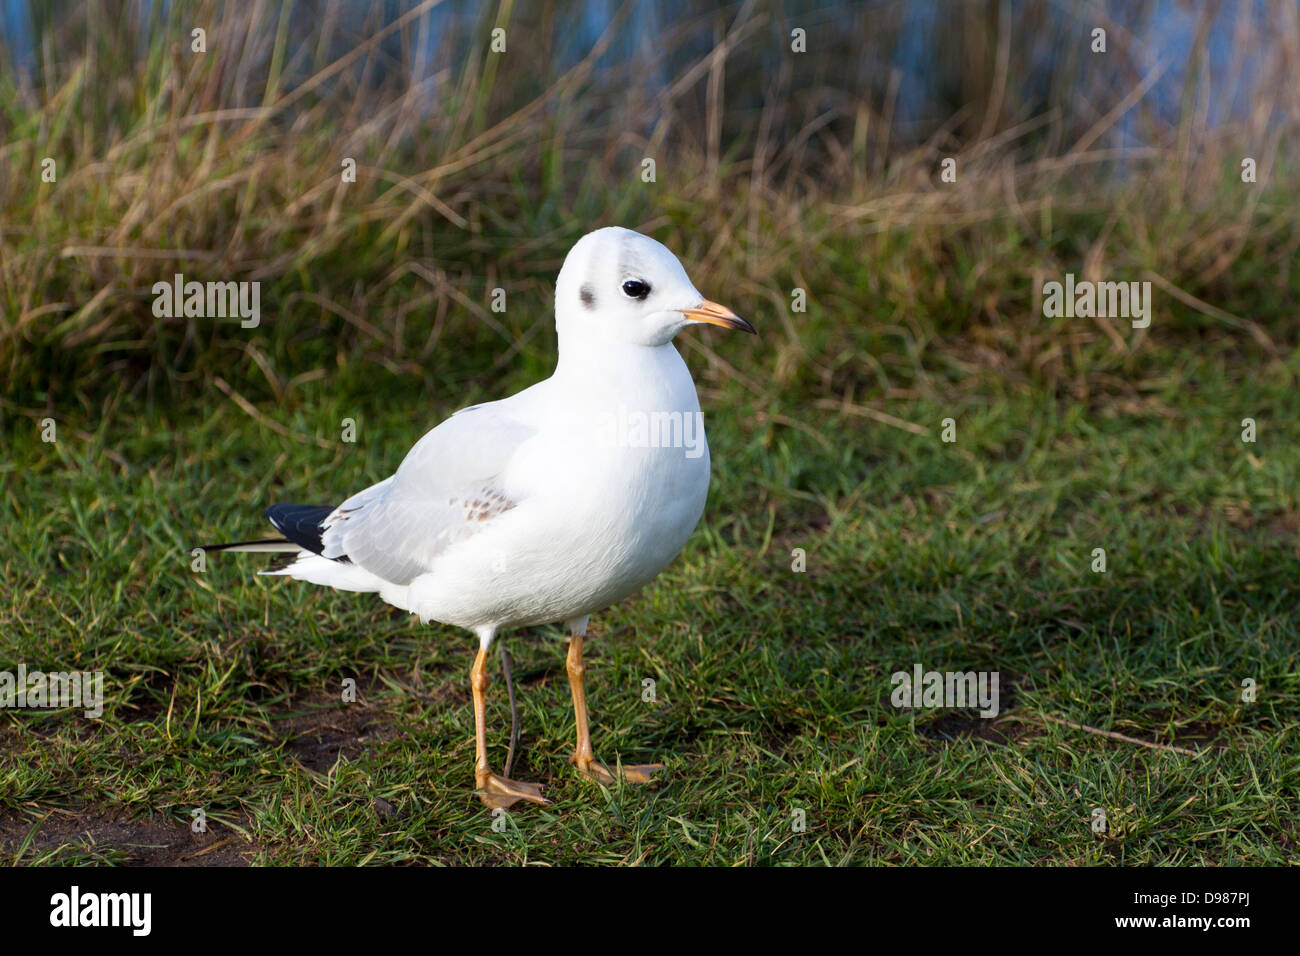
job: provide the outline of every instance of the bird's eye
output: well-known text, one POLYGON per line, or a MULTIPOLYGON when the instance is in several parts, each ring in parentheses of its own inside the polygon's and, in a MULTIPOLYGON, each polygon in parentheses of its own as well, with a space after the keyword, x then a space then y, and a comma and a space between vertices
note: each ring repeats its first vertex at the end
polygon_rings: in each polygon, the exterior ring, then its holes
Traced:
POLYGON ((648 283, 638 279, 631 279, 624 282, 622 286, 622 291, 629 297, 640 300, 645 298, 650 293, 650 287, 648 283))

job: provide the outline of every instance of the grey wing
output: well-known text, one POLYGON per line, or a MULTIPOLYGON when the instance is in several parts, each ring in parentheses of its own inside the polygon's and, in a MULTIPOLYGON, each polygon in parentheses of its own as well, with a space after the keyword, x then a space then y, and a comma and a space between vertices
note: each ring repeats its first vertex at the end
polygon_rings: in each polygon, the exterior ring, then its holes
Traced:
POLYGON ((388 582, 404 585, 429 570, 436 556, 453 543, 475 534, 488 520, 518 505, 502 489, 501 475, 517 450, 536 430, 508 416, 489 403, 460 410, 422 438, 407 455, 394 475, 344 501, 323 521, 323 556, 347 559, 388 582))

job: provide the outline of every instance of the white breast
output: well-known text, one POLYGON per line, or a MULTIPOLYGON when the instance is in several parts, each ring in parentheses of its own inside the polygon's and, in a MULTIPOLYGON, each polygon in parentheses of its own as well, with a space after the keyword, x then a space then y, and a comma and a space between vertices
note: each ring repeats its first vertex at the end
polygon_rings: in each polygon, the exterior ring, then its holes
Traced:
POLYGON ((703 511, 709 483, 709 457, 693 381, 676 350, 670 345, 625 356, 615 348, 600 362, 586 363, 581 375, 565 369, 529 392, 528 423, 538 430, 511 460, 502 485, 519 506, 495 518, 471 538, 442 552, 427 572, 406 586, 382 589, 383 598, 424 618, 465 627, 529 625, 567 620, 598 611, 636 591, 658 575, 681 550, 703 511))

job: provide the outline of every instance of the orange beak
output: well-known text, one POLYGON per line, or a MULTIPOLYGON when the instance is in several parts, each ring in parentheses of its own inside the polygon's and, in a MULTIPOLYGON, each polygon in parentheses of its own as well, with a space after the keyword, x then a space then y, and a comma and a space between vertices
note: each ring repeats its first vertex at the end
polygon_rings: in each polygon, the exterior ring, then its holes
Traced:
POLYGON ((706 299, 701 305, 691 309, 682 310, 682 314, 693 322, 711 324, 734 330, 740 330, 756 335, 756 331, 751 324, 726 307, 706 299))

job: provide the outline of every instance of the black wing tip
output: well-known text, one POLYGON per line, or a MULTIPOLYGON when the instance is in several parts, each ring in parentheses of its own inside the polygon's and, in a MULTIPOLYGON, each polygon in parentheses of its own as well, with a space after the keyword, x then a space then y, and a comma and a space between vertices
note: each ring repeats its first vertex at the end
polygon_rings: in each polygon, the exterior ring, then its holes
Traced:
POLYGON ((307 550, 320 555, 323 550, 321 523, 334 510, 334 506, 318 506, 294 504, 273 504, 265 510, 265 516, 275 528, 289 540, 307 550))

